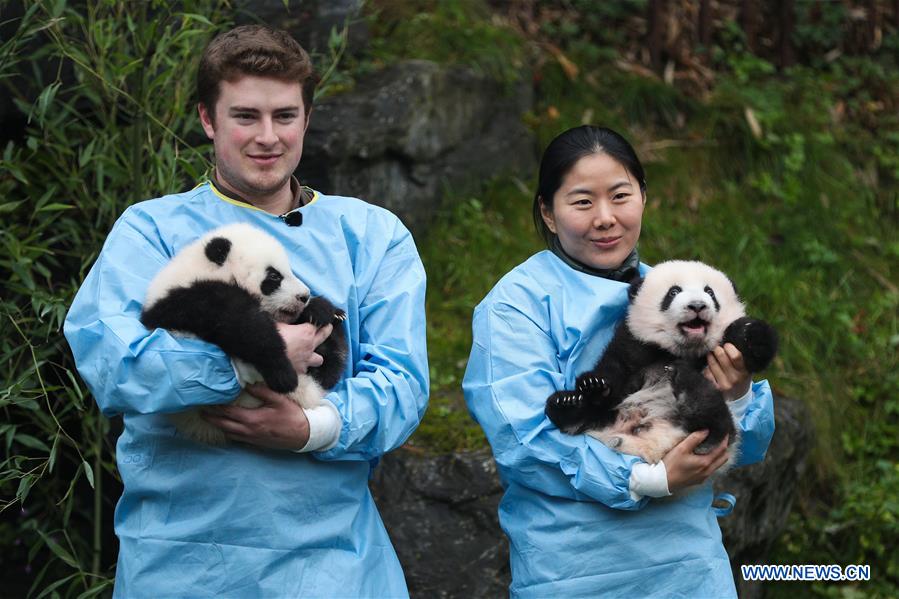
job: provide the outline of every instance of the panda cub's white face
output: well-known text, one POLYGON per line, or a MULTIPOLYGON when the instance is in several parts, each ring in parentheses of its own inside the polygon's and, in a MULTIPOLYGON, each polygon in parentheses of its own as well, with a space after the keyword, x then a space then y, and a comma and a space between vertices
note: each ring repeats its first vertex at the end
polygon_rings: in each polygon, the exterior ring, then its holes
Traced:
POLYGON ((278 321, 293 322, 305 306, 310 294, 309 288, 292 273, 287 255, 282 245, 270 235, 257 228, 247 224, 234 224, 215 229, 183 249, 172 259, 156 277, 148 290, 145 305, 152 305, 172 288, 189 286, 193 281, 212 280, 237 284, 260 300, 262 309, 278 321))
POLYGON ((726 327, 735 320, 745 315, 745 309, 728 277, 721 272, 701 262, 679 261, 668 261, 655 266, 648 274, 631 302, 628 312, 627 325, 633 335, 641 341, 655 344, 680 357, 691 358, 702 356, 720 344, 726 327))

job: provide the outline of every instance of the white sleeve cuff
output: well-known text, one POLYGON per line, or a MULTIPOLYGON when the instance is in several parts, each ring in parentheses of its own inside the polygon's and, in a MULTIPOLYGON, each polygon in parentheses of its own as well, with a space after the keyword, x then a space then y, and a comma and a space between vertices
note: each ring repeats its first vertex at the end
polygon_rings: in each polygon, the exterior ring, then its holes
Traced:
POLYGON ((668 488, 667 471, 663 460, 655 464, 650 464, 643 462, 639 462, 633 465, 629 482, 629 491, 631 498, 635 501, 639 501, 643 496, 656 497, 662 497, 671 495, 668 488))
POLYGON ((740 398, 727 403, 735 422, 740 423, 749 406, 754 395, 752 385, 750 387, 746 394, 740 398))
POLYGON ((342 420, 336 407, 326 399, 323 404, 309 409, 303 409, 309 424, 309 438, 303 448, 293 451, 300 453, 328 450, 335 446, 339 438, 342 426, 342 420))

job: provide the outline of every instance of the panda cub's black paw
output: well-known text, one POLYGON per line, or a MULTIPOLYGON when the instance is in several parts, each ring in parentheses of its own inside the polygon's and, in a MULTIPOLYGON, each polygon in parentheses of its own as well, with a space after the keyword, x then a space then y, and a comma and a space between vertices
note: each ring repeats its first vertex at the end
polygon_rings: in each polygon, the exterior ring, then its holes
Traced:
POLYGON ((779 342, 776 330, 764 321, 749 317, 743 317, 730 324, 724 334, 723 343, 731 342, 741 351, 746 368, 753 373, 762 372, 770 363, 776 354, 779 342))
POLYGON ((337 308, 328 300, 321 296, 317 296, 310 299, 304 309, 299 318, 298 324, 308 322, 319 328, 329 324, 335 324, 343 321, 347 318, 347 314, 342 310, 337 308))
POLYGON ((604 397, 608 395, 611 389, 604 378, 588 373, 577 377, 575 386, 578 392, 587 393, 597 392, 599 396, 604 397))
POLYGON ((583 420, 582 415, 584 407, 584 398, 583 394, 577 391, 560 391, 552 394, 547 401, 545 411, 548 418, 561 430, 565 431, 576 427, 581 424, 583 420))

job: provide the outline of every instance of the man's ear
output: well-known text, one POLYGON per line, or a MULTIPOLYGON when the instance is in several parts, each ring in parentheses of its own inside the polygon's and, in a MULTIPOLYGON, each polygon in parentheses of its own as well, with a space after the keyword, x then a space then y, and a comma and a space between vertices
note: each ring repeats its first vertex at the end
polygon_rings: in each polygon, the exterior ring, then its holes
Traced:
POLYGON ((312 109, 309 110, 309 111, 305 113, 304 136, 308 128, 312 111, 312 109))
POLYGON ((214 139, 214 125, 212 115, 203 103, 198 103, 197 106, 200 120, 205 133, 210 140, 214 139))

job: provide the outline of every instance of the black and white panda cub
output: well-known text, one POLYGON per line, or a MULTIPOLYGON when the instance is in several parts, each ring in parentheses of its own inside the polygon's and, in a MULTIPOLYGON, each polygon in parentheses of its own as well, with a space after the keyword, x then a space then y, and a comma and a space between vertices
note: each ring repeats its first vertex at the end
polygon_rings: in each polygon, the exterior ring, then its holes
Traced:
MULTIPOLYGON (((303 408, 313 408, 324 403, 324 390, 335 386, 343 373, 347 356, 347 342, 341 322, 347 315, 322 297, 310 298, 309 288, 293 274, 284 247, 270 235, 248 224, 234 224, 215 229, 179 251, 150 283, 140 321, 149 329, 161 328, 184 335, 190 335, 217 345, 232 358, 243 382, 263 382, 274 391, 287 394, 303 408), (307 374, 298 374, 289 361, 284 343, 276 327, 277 322, 296 324, 308 322, 318 327, 334 323, 333 333, 315 350, 325 358, 322 366, 309 369, 307 374)), ((195 408, 170 415, 177 429, 190 438, 214 445, 224 444, 227 439, 221 430, 205 421, 195 408)), ((244 407, 258 407, 262 402, 243 391, 234 403, 244 407)))
POLYGON ((547 401, 546 414, 559 429, 568 434, 588 433, 619 452, 640 456, 654 464, 692 431, 708 429, 710 433, 695 452, 707 453, 728 436, 729 465, 735 460, 738 445, 737 430, 723 395, 702 374, 708 352, 725 343, 733 343, 741 352, 747 369, 754 373, 766 368, 776 353, 778 342, 776 331, 763 321, 745 316, 745 308, 728 276, 700 261, 668 261, 655 266, 644 278, 635 280, 629 288, 629 305, 626 319, 619 324, 607 349, 595 367, 577 378, 575 390, 555 392, 547 401))

